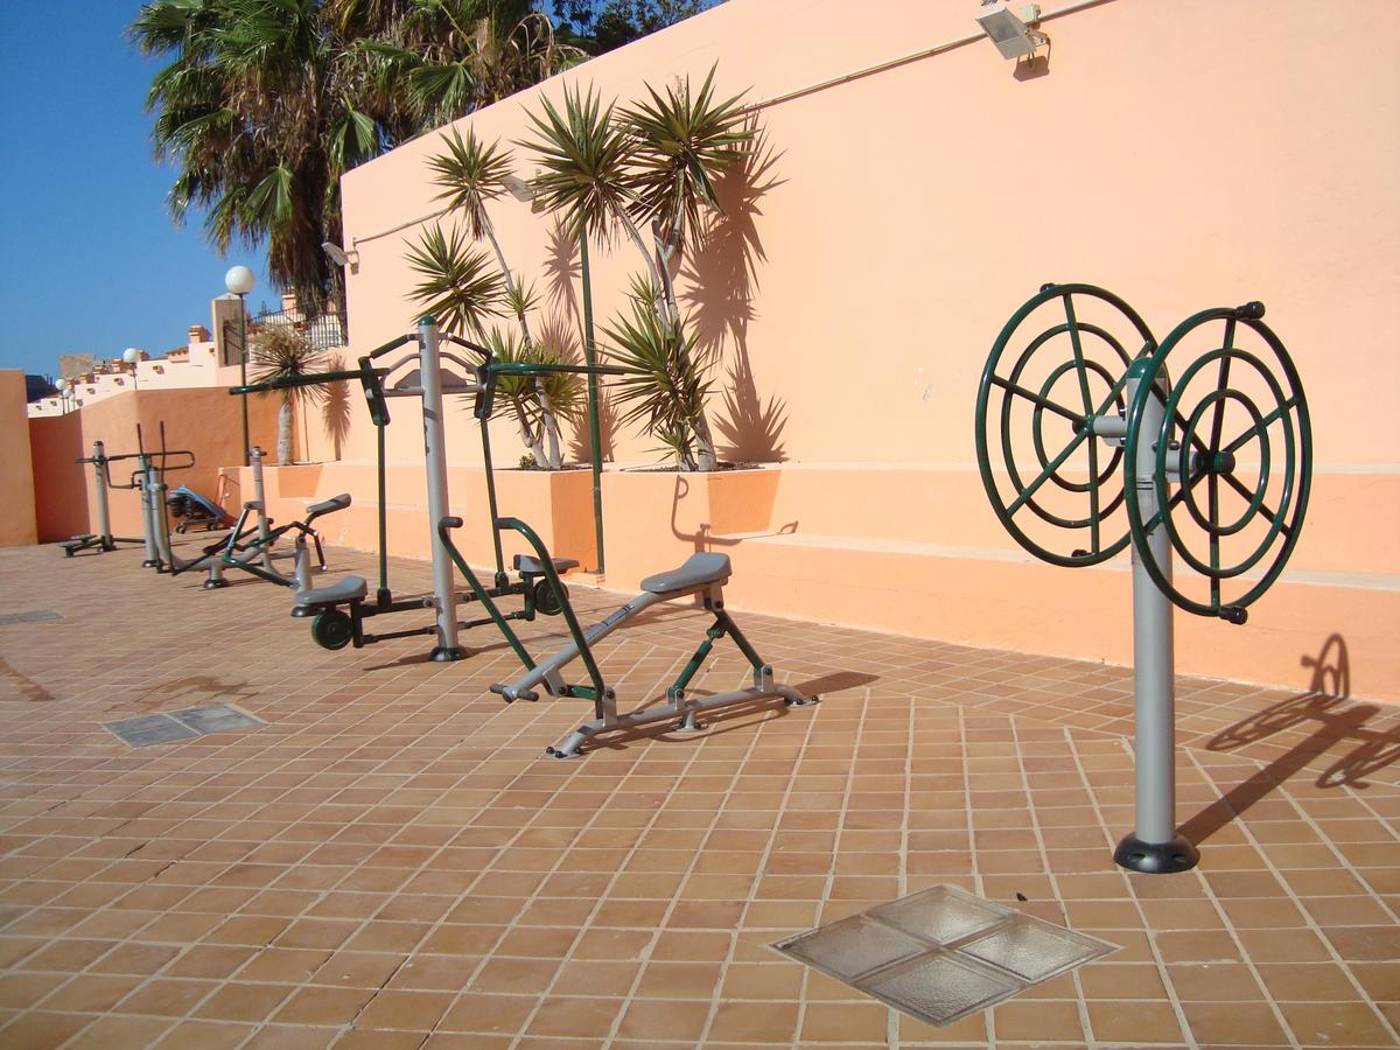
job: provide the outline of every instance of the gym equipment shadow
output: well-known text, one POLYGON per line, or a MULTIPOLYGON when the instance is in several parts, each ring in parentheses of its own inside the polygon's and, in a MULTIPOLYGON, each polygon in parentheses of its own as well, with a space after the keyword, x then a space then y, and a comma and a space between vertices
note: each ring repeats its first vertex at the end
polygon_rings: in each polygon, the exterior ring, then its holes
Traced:
MULTIPOLYGON (((633 625, 648 625, 682 617, 689 613, 703 610, 697 605, 673 605, 669 608, 644 611, 632 619, 633 625)), ((367 671, 383 670, 432 662, 428 654, 416 653, 364 668, 367 671)), ((537 647, 555 645, 568 640, 567 629, 530 637, 524 640, 537 647)), ((466 646, 468 660, 473 656, 509 648, 509 643, 503 639, 496 642, 478 647, 466 646)))
MULTIPOLYGON (((698 731, 709 737, 719 736, 785 717, 790 713, 791 708, 779 697, 771 697, 728 708, 719 708, 705 715, 698 731)), ((659 723, 628 730, 617 730, 613 736, 592 738, 580 751, 581 756, 597 750, 623 750, 628 744, 650 739, 659 743, 687 743, 694 733, 674 728, 658 731, 659 723)), ((793 688, 806 695, 818 695, 828 701, 835 692, 860 687, 878 681, 880 676, 856 672, 836 672, 816 679, 792 684, 793 688)), ((636 708, 641 710, 667 701, 663 694, 636 708)), ((696 697, 707 695, 697 690, 696 697)))
POLYGON ((1327 751, 1344 742, 1358 744, 1318 774, 1315 783, 1320 788, 1352 787, 1365 790, 1368 778, 1400 760, 1400 726, 1383 732, 1367 728, 1366 723, 1384 709, 1373 704, 1351 705, 1347 647, 1341 634, 1329 636, 1317 657, 1303 656, 1302 665, 1314 669, 1308 690, 1253 715, 1222 731, 1206 745, 1209 750, 1219 752, 1233 751, 1309 722, 1317 722, 1315 731, 1182 825, 1179 832, 1193 843, 1202 843, 1244 814, 1249 808, 1304 770, 1327 751))

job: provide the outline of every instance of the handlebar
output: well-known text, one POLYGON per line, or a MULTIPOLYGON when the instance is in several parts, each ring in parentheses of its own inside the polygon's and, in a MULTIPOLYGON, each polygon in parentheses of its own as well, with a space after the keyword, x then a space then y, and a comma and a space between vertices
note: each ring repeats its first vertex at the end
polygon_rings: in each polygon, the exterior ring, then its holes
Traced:
POLYGON ((333 371, 322 373, 311 373, 239 386, 231 387, 228 392, 232 395, 267 392, 273 390, 319 385, 362 378, 362 370, 357 369, 333 371))

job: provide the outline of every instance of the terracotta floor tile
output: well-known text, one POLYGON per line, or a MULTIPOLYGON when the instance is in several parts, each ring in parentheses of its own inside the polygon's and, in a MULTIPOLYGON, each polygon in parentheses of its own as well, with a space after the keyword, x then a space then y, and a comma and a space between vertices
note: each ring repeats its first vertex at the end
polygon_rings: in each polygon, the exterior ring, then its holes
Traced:
POLYGON ((1280 1026, 1268 1006, 1261 1003, 1184 1003, 1182 1008, 1193 1035, 1204 1044, 1288 1045, 1288 1036, 1280 1026))
POLYGON ((357 1015, 374 994, 373 989, 349 989, 318 987, 309 987, 298 990, 292 994, 273 1017, 279 1023, 299 1025, 338 1025, 347 1023, 357 1015))
POLYGON ((877 1041, 883 1038, 888 1026, 889 1009, 882 1004, 842 1003, 814 1003, 808 1005, 802 1019, 799 1037, 802 1041, 815 1043, 877 1041))
POLYGON ((75 1050, 142 1050, 155 1044, 174 1023, 168 1020, 113 1016, 100 1018, 66 1046, 75 1050))
POLYGON ((537 1001, 534 996, 520 996, 465 993, 458 998, 438 1023, 438 1030, 452 1032, 513 1034, 519 1031, 535 1008, 537 1001))
POLYGON ((699 1040, 709 1014, 709 1003, 659 1000, 638 1000, 630 1004, 623 1015, 618 1031, 618 1038, 654 1044, 664 1041, 681 1040, 699 1040))
POLYGON ((421 1032, 431 1031, 452 1002, 455 995, 443 992, 409 991, 386 989, 378 992, 356 1019, 355 1026, 367 1029, 394 1029, 421 1032))
POLYGON ((1088 1004, 1088 1012, 1093 1036, 1097 1041, 1135 1043, 1179 1043, 1182 1038, 1181 1028, 1171 1007, 1166 1003, 1107 1001, 1096 1001, 1088 1004))
POLYGON ((1085 1036, 1077 1004, 1070 1002, 1035 1002, 1012 1000, 993 1007, 998 1040, 1053 1041, 1083 1042, 1085 1036))
POLYGON ((601 1037, 607 1035, 622 1006, 622 999, 590 997, 586 998, 547 998, 541 1001, 537 1010, 526 1031, 535 1036, 601 1037))
POLYGON ((287 998, 290 990, 286 985, 272 985, 250 984, 231 982, 221 986, 218 991, 196 1009, 195 1016, 206 1019, 221 1020, 259 1022, 272 1015, 280 1003, 287 998))
POLYGON ((778 1003, 728 1003, 722 1002, 716 1011, 709 1035, 710 1039, 725 1042, 747 1042, 769 1044, 787 1044, 791 1041, 797 1029, 798 1013, 796 1006, 778 1003))
POLYGON ((195 1006, 219 987, 215 982, 205 981, 158 978, 150 981, 139 987, 113 1007, 114 1012, 180 1017, 188 1014, 195 1006))
POLYGON ((1284 1017, 1296 1037, 1304 1043, 1335 1045, 1376 1046, 1394 1046, 1393 1036, 1377 1014, 1369 1005, 1357 1002, 1299 1003, 1280 1003, 1284 1017))

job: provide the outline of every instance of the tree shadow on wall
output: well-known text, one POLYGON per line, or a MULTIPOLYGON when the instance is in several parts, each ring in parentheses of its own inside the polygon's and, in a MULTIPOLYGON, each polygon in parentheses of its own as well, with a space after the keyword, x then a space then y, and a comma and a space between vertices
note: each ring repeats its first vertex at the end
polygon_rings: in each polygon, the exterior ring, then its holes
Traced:
POLYGON ((687 285, 681 296, 688 310, 697 350, 718 360, 730 341, 734 349, 723 397, 723 414, 714 421, 724 443, 719 450, 724 457, 745 462, 782 462, 786 457, 781 438, 787 419, 785 402, 773 394, 765 401, 757 389, 749 354, 748 327, 754 316, 753 300, 758 284, 757 268, 767 260, 757 227, 763 197, 784 183, 773 171, 781 155, 774 152, 760 129, 743 163, 716 179, 715 188, 720 210, 710 216, 687 253, 679 273, 687 285))
POLYGON ((546 278, 546 300, 551 312, 556 314, 562 310, 567 318, 578 324, 581 310, 576 282, 581 279, 582 267, 576 240, 568 231, 561 220, 556 217, 550 228, 544 267, 546 278))
MULTIPOLYGON (((325 384, 322 405, 322 421, 327 436, 331 439, 335 460, 341 459, 343 445, 351 426, 351 410, 352 401, 348 382, 343 380, 325 384)), ((338 355, 330 359, 326 367, 326 371, 338 371, 344 368, 343 358, 338 355)))

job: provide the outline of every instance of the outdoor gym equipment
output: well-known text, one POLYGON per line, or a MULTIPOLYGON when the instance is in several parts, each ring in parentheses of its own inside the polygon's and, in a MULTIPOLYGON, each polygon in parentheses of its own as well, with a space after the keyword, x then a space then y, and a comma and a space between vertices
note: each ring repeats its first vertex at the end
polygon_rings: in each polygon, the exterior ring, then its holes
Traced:
POLYGON ((1173 641, 1172 608, 1244 624, 1248 608, 1275 582, 1296 545, 1307 507, 1311 473, 1311 436, 1307 404, 1296 368, 1282 342, 1263 321, 1263 303, 1204 310, 1182 321, 1159 345, 1140 316, 1120 298, 1091 284, 1046 285, 1011 317, 997 338, 982 375, 976 409, 978 467, 989 499, 1002 524, 1026 551, 1052 564, 1074 567, 1100 564, 1131 545, 1133 582, 1135 829, 1113 853, 1118 865, 1147 874, 1188 870, 1200 859, 1196 847, 1178 833, 1175 818, 1173 641), (1205 581, 1190 593, 1172 573, 1175 555, 1205 581), (1180 372, 1173 384, 1167 364, 1180 372), (1047 538, 1071 536, 1052 546, 1047 538))
MULTIPOLYGON (((304 518, 279 526, 268 517, 263 470, 264 451, 256 446, 247 450, 253 478, 254 499, 244 503, 240 516, 223 538, 202 548, 200 556, 185 561, 171 551, 168 519, 162 517, 158 535, 163 571, 175 575, 201 568, 208 569, 204 589, 219 589, 229 585, 224 572, 229 568, 241 570, 267 582, 294 588, 299 594, 312 588, 311 551, 314 547, 317 566, 323 572, 326 567, 321 540, 312 523, 317 518, 350 506, 351 497, 344 493, 308 507, 304 518), (275 551, 276 544, 288 533, 296 534, 291 552, 275 551), (291 573, 278 572, 273 559, 289 557, 294 561, 291 573), (256 516, 256 522, 248 523, 251 516, 256 516)), ((166 508, 172 502, 165 498, 163 481, 156 479, 156 507, 166 508)))
POLYGON ((724 608, 723 589, 733 571, 727 554, 696 553, 678 568, 642 579, 641 593, 586 630, 581 627, 567 593, 539 536, 519 518, 498 518, 496 526, 518 531, 535 551, 535 557, 517 556, 517 560, 539 568, 557 599, 572 641, 546 660, 536 663, 479 583, 451 539, 449 530, 461 527, 461 518, 442 518, 437 528, 443 545, 463 575, 467 577, 527 672, 510 684, 492 684, 491 689, 509 703, 519 699, 538 701, 541 685, 551 696, 584 698, 593 701, 595 717, 576 728, 560 745, 547 748, 546 754, 560 759, 576 757, 582 746, 603 732, 632 729, 657 722, 675 721, 680 731, 700 730, 700 713, 771 698, 781 698, 786 706, 808 706, 819 701, 775 680, 772 667, 764 662, 724 608), (694 596, 714 618, 702 641, 667 692, 667 703, 618 713, 616 691, 603 678, 591 647, 652 605, 694 596), (685 691, 717 640, 729 636, 751 664, 753 686, 706 696, 691 696, 685 691), (568 684, 561 675, 562 667, 581 658, 588 677, 588 685, 568 684))
POLYGON ((157 564, 154 537, 149 528, 151 518, 147 504, 146 479, 159 461, 161 470, 187 469, 195 464, 194 453, 188 450, 165 450, 162 426, 162 449, 158 452, 145 452, 139 423, 137 427, 138 452, 106 456, 104 441, 94 441, 91 457, 76 458, 75 464, 93 464, 99 532, 92 534, 79 534, 61 544, 66 557, 72 557, 80 551, 93 550, 95 554, 118 550, 118 544, 144 544, 147 556, 142 565, 148 567, 157 564), (108 489, 140 490, 142 501, 143 538, 113 536, 111 531, 108 489), (113 482, 109 464, 136 459, 139 465, 126 483, 113 482))
MULTIPOLYGON (((490 414, 481 368, 492 360, 488 349, 447 333, 439 333, 433 317, 423 317, 416 332, 395 339, 358 360, 358 369, 314 374, 231 389, 232 394, 344 381, 360 382, 376 432, 379 542, 379 586, 371 599, 367 582, 359 576, 347 576, 333 584, 297 594, 293 615, 313 616, 312 633, 317 644, 332 650, 419 635, 436 637, 429 659, 451 662, 467 655, 458 642, 458 631, 494 622, 494 617, 459 622, 456 605, 477 600, 476 592, 458 593, 451 562, 434 529, 430 535, 434 585, 431 594, 395 596, 388 583, 385 434, 390 420, 388 398, 417 397, 422 401, 429 521, 436 522, 449 514, 443 393, 476 395, 475 414, 480 423, 486 465, 487 497, 493 522, 497 514, 487 424, 490 414), (366 634, 364 622, 380 615, 433 609, 433 625, 366 634), (484 364, 479 366, 440 348, 440 340, 454 343, 481 357, 484 364), (375 363, 409 343, 416 343, 416 350, 383 365, 375 363), (460 372, 443 369, 443 361, 455 365, 460 372)), ((496 565, 493 586, 483 591, 491 598, 520 596, 524 607, 507 615, 512 619, 532 620, 537 613, 554 614, 558 603, 542 589, 542 569, 517 561, 515 578, 505 571, 499 531, 493 533, 496 565)), ((574 559, 556 559, 551 566, 560 573, 578 565, 574 559)))

